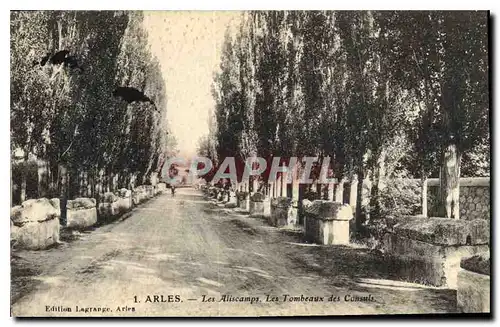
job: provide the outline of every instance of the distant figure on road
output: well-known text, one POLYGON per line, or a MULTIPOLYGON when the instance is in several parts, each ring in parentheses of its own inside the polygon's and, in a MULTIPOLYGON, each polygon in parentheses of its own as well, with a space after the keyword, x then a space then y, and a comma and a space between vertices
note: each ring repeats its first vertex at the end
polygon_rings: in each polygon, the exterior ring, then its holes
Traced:
POLYGON ((175 186, 173 185, 171 185, 171 194, 173 198, 175 195, 175 186))

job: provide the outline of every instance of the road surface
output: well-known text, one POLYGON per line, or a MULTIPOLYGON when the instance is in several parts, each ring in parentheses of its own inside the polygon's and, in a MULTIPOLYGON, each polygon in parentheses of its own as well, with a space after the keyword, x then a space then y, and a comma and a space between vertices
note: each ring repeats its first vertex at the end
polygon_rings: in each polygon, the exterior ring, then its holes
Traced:
POLYGON ((45 251, 18 251, 13 253, 12 268, 13 273, 12 312, 14 316, 233 316, 330 315, 386 314, 452 312, 456 310, 455 291, 431 288, 406 283, 394 282, 381 255, 360 246, 319 246, 302 242, 300 231, 271 228, 263 218, 256 218, 221 207, 203 198, 201 192, 193 189, 179 189, 174 199, 170 194, 161 195, 136 208, 124 219, 83 234, 76 239, 45 251))

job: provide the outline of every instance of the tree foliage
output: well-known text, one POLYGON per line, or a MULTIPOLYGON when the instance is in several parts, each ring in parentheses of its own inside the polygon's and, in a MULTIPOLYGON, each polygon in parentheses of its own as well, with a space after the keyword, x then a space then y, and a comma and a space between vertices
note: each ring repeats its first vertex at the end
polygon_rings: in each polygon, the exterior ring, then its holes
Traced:
MULTIPOLYGON (((139 182, 145 182, 155 170, 160 155, 168 150, 166 118, 166 102, 165 87, 159 63, 148 50, 146 33, 142 26, 142 14, 138 12, 91 11, 12 11, 11 19, 11 150, 22 149, 26 158, 33 156, 47 162, 53 171, 53 183, 58 184, 56 167, 65 166, 75 181, 82 171, 97 178, 102 171, 107 176, 136 175, 139 182), (60 65, 33 66, 33 61, 38 61, 47 53, 54 53, 64 49, 76 58, 83 69, 81 73, 60 65), (147 93, 157 105, 160 113, 156 112, 149 103, 129 104, 112 96, 113 90, 120 86, 132 86, 147 93)), ((120 187, 129 187, 124 179, 119 181, 120 187)), ((107 180, 111 187, 118 187, 107 180)))
MULTIPOLYGON (((340 179, 357 175, 358 179, 370 178, 374 199, 386 179, 396 176, 419 177, 438 176, 447 147, 452 144, 457 147, 459 154, 457 165, 463 164, 466 175, 489 174, 489 153, 488 38, 486 12, 457 12, 325 11, 257 11, 243 14, 241 26, 233 33, 227 33, 222 53, 220 70, 214 80, 216 134, 202 142, 215 145, 219 158, 238 155, 243 158, 253 153, 266 158, 274 156, 330 156, 333 160, 334 174, 340 179)), ((361 196, 362 184, 357 195, 361 196)))

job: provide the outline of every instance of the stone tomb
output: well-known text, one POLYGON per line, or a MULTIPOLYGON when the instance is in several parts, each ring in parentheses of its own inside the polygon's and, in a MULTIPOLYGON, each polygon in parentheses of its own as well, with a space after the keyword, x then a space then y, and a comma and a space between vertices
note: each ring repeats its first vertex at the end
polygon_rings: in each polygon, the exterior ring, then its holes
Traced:
POLYGON ((167 183, 158 183, 156 188, 157 190, 157 194, 161 194, 166 192, 167 189, 166 184, 167 183))
POLYGON ((464 257, 485 253, 489 250, 489 242, 490 226, 488 220, 472 220, 468 221, 443 218, 427 218, 420 216, 399 218, 390 232, 384 235, 383 247, 386 252, 394 256, 395 261, 391 268, 396 269, 397 274, 407 281, 446 287, 456 289, 458 272, 460 268, 460 260, 464 257))
POLYGON ((108 192, 104 194, 102 201, 99 205, 99 215, 105 217, 111 217, 119 215, 124 213, 130 210, 132 205, 132 195, 130 190, 125 189, 121 189, 115 194, 111 192, 108 192))
POLYGON ((97 221, 97 215, 96 200, 93 198, 75 198, 77 199, 67 201, 66 226, 70 228, 83 229, 94 225, 97 221))
POLYGON ((217 198, 218 192, 217 193, 217 188, 213 186, 210 186, 208 189, 208 196, 211 198, 217 198))
POLYGON ((285 197, 279 197, 271 199, 271 210, 270 215, 268 220, 270 225, 277 227, 282 227, 286 226, 291 227, 295 226, 297 222, 296 217, 294 214, 294 209, 292 205, 292 199, 285 197))
POLYGON ((124 188, 118 190, 117 194, 116 194, 118 198, 118 202, 117 206, 119 211, 121 212, 125 212, 131 210, 132 206, 132 191, 124 188))
POLYGON ((256 192, 250 197, 250 201, 249 206, 250 216, 257 217, 263 217, 264 215, 264 203, 265 197, 262 193, 256 192))
POLYGON ((224 205, 225 208, 236 208, 238 204, 237 203, 236 193, 232 191, 230 191, 229 194, 229 201, 226 203, 224 205))
POLYGON ((39 199, 32 199, 25 201, 20 205, 16 206, 11 209, 11 237, 14 247, 32 250, 37 250, 44 249, 58 242, 59 240, 60 220, 60 203, 58 198, 51 199, 41 198, 39 199))
POLYGON ((467 258, 462 258, 460 265, 461 268, 458 273, 457 290, 457 306, 460 311, 467 313, 490 312, 490 290, 491 286, 490 275, 490 252, 467 258))
POLYGON ((146 188, 144 185, 141 185, 133 189, 132 196, 133 204, 136 205, 138 205, 148 199, 146 188))
POLYGON ((153 198, 156 194, 155 191, 155 187, 152 185, 147 185, 143 186, 145 187, 146 194, 148 199, 149 199, 153 198))
POLYGON ((268 197, 266 197, 263 202, 264 210, 264 217, 270 217, 271 211, 271 199, 268 197))
POLYGON ((249 211, 250 207, 250 201, 248 192, 236 192, 238 207, 242 210, 246 212, 249 211))
POLYGON ((303 202, 304 207, 305 227, 305 236, 307 240, 325 245, 331 245, 348 244, 350 240, 349 222, 353 217, 353 209, 348 205, 335 202, 319 200, 303 202))

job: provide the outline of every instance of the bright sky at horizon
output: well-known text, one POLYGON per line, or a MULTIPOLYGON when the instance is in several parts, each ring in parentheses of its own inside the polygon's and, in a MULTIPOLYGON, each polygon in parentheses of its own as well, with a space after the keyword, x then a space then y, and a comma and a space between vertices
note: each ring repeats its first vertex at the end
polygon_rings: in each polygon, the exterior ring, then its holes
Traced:
POLYGON ((188 157, 196 154, 196 148, 200 137, 208 133, 208 120, 210 111, 214 108, 215 103, 211 94, 211 88, 213 77, 219 66, 220 53, 227 26, 236 25, 239 21, 241 12, 184 11, 146 11, 144 19, 144 25, 147 32, 152 53, 159 59, 166 84, 167 100, 167 119, 172 134, 177 139, 180 155, 188 157))

